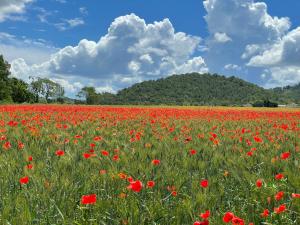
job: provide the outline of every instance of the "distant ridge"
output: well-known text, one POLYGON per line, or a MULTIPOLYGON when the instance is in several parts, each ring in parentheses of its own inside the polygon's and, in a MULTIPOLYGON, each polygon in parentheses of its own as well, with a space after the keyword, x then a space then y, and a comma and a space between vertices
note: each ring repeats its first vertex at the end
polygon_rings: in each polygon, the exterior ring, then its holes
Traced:
POLYGON ((158 104, 175 105, 240 105, 251 104, 257 101, 269 100, 276 101, 280 104, 299 103, 300 95, 300 84, 296 86, 292 87, 269 89, 265 89, 254 84, 235 77, 227 77, 214 74, 207 74, 189 73, 191 74, 175 75, 156 80, 145 81, 119 91, 116 95, 106 93, 100 94, 100 104, 113 104, 154 105, 158 104))

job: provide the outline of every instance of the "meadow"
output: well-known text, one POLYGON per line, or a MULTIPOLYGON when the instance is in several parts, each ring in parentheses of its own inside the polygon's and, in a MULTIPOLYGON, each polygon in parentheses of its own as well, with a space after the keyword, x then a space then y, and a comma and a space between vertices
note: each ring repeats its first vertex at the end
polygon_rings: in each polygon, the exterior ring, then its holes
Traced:
POLYGON ((161 107, 107 107, 36 105, 8 105, 0 107, 0 224, 25 225, 29 224, 86 225, 102 224, 123 225, 154 224, 175 225, 220 225, 224 224, 235 225, 295 225, 300 224, 300 131, 300 110, 233 108, 211 108, 187 107, 183 108, 161 107))

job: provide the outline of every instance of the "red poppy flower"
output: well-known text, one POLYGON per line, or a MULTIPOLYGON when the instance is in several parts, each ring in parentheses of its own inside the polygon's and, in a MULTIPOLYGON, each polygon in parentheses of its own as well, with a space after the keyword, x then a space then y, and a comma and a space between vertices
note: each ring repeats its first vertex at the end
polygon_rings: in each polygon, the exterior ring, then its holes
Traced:
POLYGON ((147 187, 151 188, 155 186, 155 182, 153 181, 148 181, 147 183, 147 187))
POLYGON ((191 149, 190 151, 190 155, 194 155, 198 152, 194 149, 191 149))
POLYGON ((119 156, 118 155, 114 155, 113 158, 114 161, 118 161, 119 160, 119 156))
POLYGON ((29 156, 28 159, 28 161, 33 161, 33 157, 31 156, 29 156))
POLYGON ((28 164, 27 167, 27 169, 31 170, 33 167, 33 165, 32 164, 28 164))
POLYGON ((223 220, 226 224, 227 223, 231 222, 234 217, 234 214, 231 212, 226 212, 223 218, 223 220))
POLYGON ((20 178, 19 182, 21 183, 19 184, 27 184, 29 181, 29 177, 27 176, 20 178))
POLYGON ((256 186, 259 188, 261 188, 263 183, 261 179, 258 179, 256 182, 256 186))
POLYGON ((276 175, 275 178, 276 180, 280 180, 284 178, 284 175, 280 173, 276 175))
POLYGON ((247 152, 247 156, 253 156, 253 152, 252 151, 248 151, 250 152, 247 152))
POLYGON ((141 181, 138 180, 130 182, 130 185, 126 188, 130 189, 135 192, 140 192, 142 189, 143 185, 141 181))
POLYGON ((300 198, 300 194, 292 193, 292 198, 300 198))
POLYGON ((102 139, 102 137, 101 136, 97 136, 96 138, 95 136, 93 140, 96 141, 101 141, 102 139))
POLYGON ((10 149, 12 147, 10 142, 6 142, 3 144, 3 148, 6 150, 10 149))
POLYGON ((172 190, 171 195, 175 197, 176 195, 177 197, 177 192, 175 191, 173 191, 172 190))
POLYGON ((108 156, 109 154, 109 152, 105 150, 102 150, 101 153, 103 156, 108 156))
POLYGON ((274 212, 277 214, 279 214, 285 211, 286 209, 286 205, 284 204, 280 205, 279 207, 275 208, 274 207, 274 212))
POLYGON ((55 154, 58 156, 62 156, 66 153, 62 150, 57 150, 55 154))
POLYGON ((86 160, 87 159, 91 157, 91 154, 87 153, 84 153, 83 156, 86 160))
POLYGON ((289 158, 291 153, 289 152, 285 152, 281 154, 281 159, 285 160, 289 158))
POLYGON ((160 160, 156 159, 154 159, 153 161, 152 159, 152 164, 155 165, 159 165, 160 164, 160 160))
POLYGON ((202 180, 200 183, 201 187, 206 188, 207 188, 209 184, 208 180, 202 180))
POLYGON ((208 209, 205 213, 201 213, 200 216, 202 219, 208 219, 210 216, 210 212, 208 209))
POLYGON ((244 225, 244 220, 238 217, 234 216, 232 219, 232 224, 235 225, 244 225))
MULTIPOLYGON (((127 181, 131 183, 132 182, 135 180, 131 177, 129 177, 128 176, 127 181)), ((126 176, 126 175, 125 174, 125 176, 126 176)))
POLYGON ((261 217, 263 217, 264 218, 269 216, 269 210, 268 209, 264 209, 263 213, 261 213, 261 217))
POLYGON ((284 195, 284 192, 281 191, 279 192, 275 195, 275 199, 278 201, 282 199, 284 195))
POLYGON ((260 143, 264 142, 263 141, 262 138, 261 138, 257 136, 254 137, 255 142, 260 143))
POLYGON ((93 148, 97 145, 94 143, 90 143, 90 147, 93 148))
POLYGON ((20 150, 24 148, 26 146, 21 142, 19 142, 18 145, 18 147, 20 150))
POLYGON ((81 203, 84 204, 92 204, 96 203, 97 199, 97 198, 96 194, 93 194, 89 195, 83 195, 81 199, 81 203))

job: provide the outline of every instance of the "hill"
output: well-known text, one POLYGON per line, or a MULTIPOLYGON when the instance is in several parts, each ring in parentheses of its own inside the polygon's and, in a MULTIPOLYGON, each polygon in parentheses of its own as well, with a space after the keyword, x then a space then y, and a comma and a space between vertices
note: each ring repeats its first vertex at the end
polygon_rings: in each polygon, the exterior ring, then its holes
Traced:
POLYGON ((274 88, 272 91, 274 92, 274 96, 278 97, 277 98, 276 101, 280 102, 293 103, 300 104, 300 82, 298 85, 292 86, 288 86, 281 88, 274 88))
POLYGON ((118 92, 116 96, 116 102, 119 104, 157 104, 180 105, 241 105, 267 99, 270 100, 280 99, 277 95, 278 91, 268 90, 265 89, 256 85, 235 77, 227 77, 218 75, 191 73, 192 74, 176 75, 154 81, 147 81, 133 85, 132 87, 126 88, 118 92))

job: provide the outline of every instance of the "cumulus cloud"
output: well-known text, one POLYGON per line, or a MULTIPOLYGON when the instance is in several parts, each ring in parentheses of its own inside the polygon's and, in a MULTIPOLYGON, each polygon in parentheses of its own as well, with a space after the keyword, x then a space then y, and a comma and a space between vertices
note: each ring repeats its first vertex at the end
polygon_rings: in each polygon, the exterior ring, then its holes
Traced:
POLYGON ((268 68, 269 73, 271 78, 266 85, 273 87, 277 85, 281 86, 286 85, 291 85, 300 82, 300 26, 285 35, 280 39, 261 53, 253 56, 249 61, 248 66, 268 68))
POLYGON ((199 57, 192 58, 199 46, 201 38, 180 32, 175 32, 174 28, 168 19, 147 25, 145 21, 134 14, 130 14, 116 18, 109 27, 108 33, 97 42, 84 39, 80 41, 77 46, 68 46, 51 55, 50 60, 32 66, 24 65, 25 61, 16 61, 12 64, 15 74, 21 77, 23 67, 33 70, 39 75, 38 69, 44 74, 59 76, 64 76, 66 80, 76 77, 86 79, 93 82, 93 84, 104 90, 116 90, 130 85, 135 82, 167 76, 174 73, 199 72, 205 72, 208 70, 203 58, 199 57), (22 63, 22 66, 17 65, 22 63))
MULTIPOLYGON (((251 57, 262 54, 267 49, 283 37, 289 30, 291 26, 289 18, 283 17, 284 18, 273 17, 269 15, 266 3, 252 0, 205 0, 203 3, 207 13, 205 18, 210 36, 206 39, 208 50, 205 55, 205 59, 208 66, 213 72, 224 73, 230 67, 225 65, 237 65, 240 67, 245 67, 251 57)), ((258 68, 247 67, 249 69, 239 71, 241 77, 246 78, 247 80, 259 83, 260 77, 260 73, 258 68)))
POLYGON ((262 66, 260 67, 269 66, 299 66, 300 68, 300 27, 297 28, 288 33, 275 43, 268 49, 263 52, 262 54, 252 57, 249 63, 250 66, 262 66))
POLYGON ((225 43, 229 41, 233 41, 232 40, 226 33, 220 33, 218 32, 214 34, 214 38, 216 42, 223 43, 225 43))
POLYGON ((34 0, 1 0, 0 3, 0 22, 2 22, 9 19, 14 20, 20 20, 20 17, 17 15, 24 13, 26 8, 26 5, 33 1, 34 0))
POLYGON ((267 11, 267 5, 263 2, 255 2, 252 0, 229 0, 225 1, 221 0, 205 0, 204 4, 207 14, 205 17, 209 30, 211 34, 220 33, 224 33, 234 39, 243 40, 246 42, 260 43, 265 41, 263 40, 272 40, 276 39, 286 32, 290 27, 290 22, 288 18, 279 18, 270 16, 267 11))
POLYGON ((243 69, 239 66, 235 64, 228 64, 223 67, 227 70, 239 70, 243 69))

